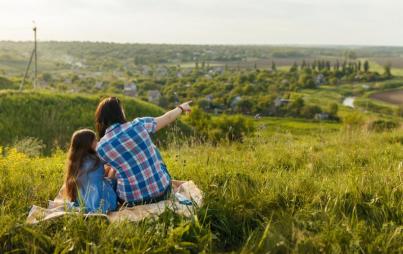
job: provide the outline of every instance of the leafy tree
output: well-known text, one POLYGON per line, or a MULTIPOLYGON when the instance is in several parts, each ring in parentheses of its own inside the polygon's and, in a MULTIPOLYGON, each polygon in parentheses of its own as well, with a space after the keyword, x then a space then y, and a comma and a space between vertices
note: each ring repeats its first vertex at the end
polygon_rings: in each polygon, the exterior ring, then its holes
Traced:
POLYGON ((346 59, 349 59, 354 60, 358 57, 357 56, 356 52, 352 51, 353 50, 348 50, 347 52, 346 50, 344 54, 346 59))
POLYGON ((246 98, 243 98, 241 101, 240 100, 236 106, 236 112, 242 113, 245 114, 249 114, 253 112, 254 112, 255 103, 250 99, 246 98))
POLYGON ((274 100, 276 99, 276 95, 267 95, 260 97, 257 102, 257 108, 258 112, 267 114, 271 113, 270 111, 273 105, 274 100))
POLYGON ((302 117, 309 118, 314 118, 315 115, 322 112, 322 110, 319 106, 315 105, 305 105, 301 110, 300 114, 302 117))
POLYGON ((338 71, 340 68, 340 63, 338 59, 334 65, 334 71, 338 71))
POLYGON ((305 60, 303 60, 301 66, 301 68, 302 70, 306 68, 307 66, 307 64, 305 60))
POLYGON ((330 105, 329 110, 329 114, 333 116, 337 116, 338 110, 338 105, 337 103, 333 103, 331 104, 330 105))
POLYGON ((53 81, 52 80, 52 75, 49 73, 43 73, 42 75, 42 79, 47 82, 53 81))
POLYGON ((390 77, 392 76, 391 70, 391 66, 390 64, 386 64, 384 67, 384 76, 389 78, 390 77))
POLYGON ((277 71, 277 70, 276 64, 273 60, 271 68, 273 70, 271 71, 275 71, 273 72, 277 71))
POLYGON ((369 67, 370 68, 368 60, 365 60, 363 66, 365 74, 366 73, 370 72, 369 71, 369 67))
POLYGON ((211 106, 210 100, 209 102, 207 99, 202 99, 197 102, 198 107, 206 111, 210 110, 211 106))
POLYGON ((301 87, 308 88, 313 88, 315 87, 315 83, 313 78, 312 75, 305 73, 304 73, 300 75, 298 82, 301 87))
POLYGON ((299 97, 293 101, 293 102, 289 104, 287 110, 290 115, 295 116, 299 116, 301 112, 301 111, 305 104, 304 100, 300 97, 299 97))
POLYGON ((298 70, 298 66, 296 62, 294 62, 294 63, 291 67, 289 71, 290 72, 297 72, 298 70))

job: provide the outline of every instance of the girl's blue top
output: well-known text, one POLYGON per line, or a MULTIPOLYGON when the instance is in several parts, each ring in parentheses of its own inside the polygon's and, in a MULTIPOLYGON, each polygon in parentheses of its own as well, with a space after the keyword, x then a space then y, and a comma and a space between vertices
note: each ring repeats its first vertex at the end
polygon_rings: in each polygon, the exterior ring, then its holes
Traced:
POLYGON ((116 185, 116 181, 114 182, 110 179, 104 178, 104 166, 101 162, 96 165, 96 160, 88 156, 84 161, 81 169, 83 173, 78 176, 79 190, 79 194, 77 199, 75 203, 78 206, 85 206, 85 213, 90 213, 99 212, 106 213, 117 209, 117 197, 116 193, 114 189, 116 185))

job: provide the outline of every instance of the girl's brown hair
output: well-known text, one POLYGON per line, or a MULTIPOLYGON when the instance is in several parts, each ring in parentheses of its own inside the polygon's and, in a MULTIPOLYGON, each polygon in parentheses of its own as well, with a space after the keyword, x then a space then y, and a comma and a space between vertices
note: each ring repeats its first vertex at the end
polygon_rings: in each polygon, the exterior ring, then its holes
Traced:
POLYGON ((78 194, 77 190, 80 185, 79 181, 77 180, 79 176, 83 173, 81 169, 85 158, 90 157, 95 161, 93 168, 94 170, 98 166, 99 162, 96 152, 92 147, 93 142, 96 140, 96 134, 91 130, 87 129, 83 129, 75 132, 72 136, 68 153, 65 176, 65 195, 68 200, 73 201, 77 199, 78 194))
POLYGON ((102 138, 105 134, 107 128, 116 123, 120 123, 121 124, 127 122, 126 119, 125 114, 118 98, 114 97, 110 97, 102 100, 98 105, 95 115, 95 125, 97 133, 99 138, 102 138))

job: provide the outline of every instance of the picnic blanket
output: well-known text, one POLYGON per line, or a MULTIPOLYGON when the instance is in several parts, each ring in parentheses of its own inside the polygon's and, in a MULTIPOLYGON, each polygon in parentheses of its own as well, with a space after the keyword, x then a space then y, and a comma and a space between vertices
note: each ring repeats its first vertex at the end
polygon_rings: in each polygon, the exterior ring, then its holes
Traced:
MULTIPOLYGON (((116 222, 128 220, 129 221, 137 222, 147 218, 154 218, 163 213, 167 208, 178 214, 189 217, 194 213, 196 208, 202 206, 203 200, 203 195, 201 190, 195 185, 193 181, 173 181, 173 194, 170 199, 151 204, 139 205, 132 207, 126 207, 124 206, 120 207, 118 211, 111 212, 107 214, 100 214, 92 213, 83 215, 87 217, 102 217, 112 222, 116 222), (181 204, 178 199, 175 198, 175 193, 180 193, 188 199, 192 201, 192 205, 181 204)), ((80 213, 79 209, 72 207, 72 204, 63 199, 60 191, 58 195, 53 201, 49 201, 48 209, 33 205, 30 211, 26 222, 30 224, 35 224, 43 221, 50 220, 68 215, 80 213)))

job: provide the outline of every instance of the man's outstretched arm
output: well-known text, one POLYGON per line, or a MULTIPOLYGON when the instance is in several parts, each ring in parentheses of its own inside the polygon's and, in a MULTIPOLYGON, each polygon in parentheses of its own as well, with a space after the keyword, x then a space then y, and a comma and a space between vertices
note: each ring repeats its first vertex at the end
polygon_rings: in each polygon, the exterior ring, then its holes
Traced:
POLYGON ((188 112, 192 111, 189 104, 193 101, 189 101, 184 103, 183 103, 174 109, 165 113, 164 115, 155 118, 155 119, 157 123, 156 130, 157 131, 165 127, 174 121, 180 116, 183 111, 188 112))

